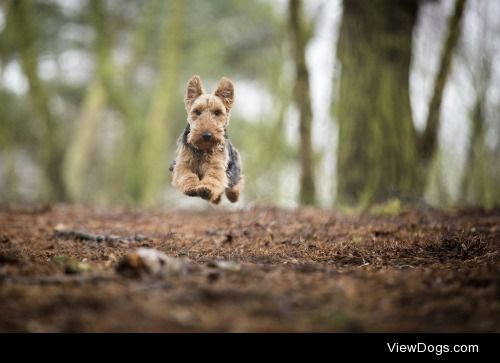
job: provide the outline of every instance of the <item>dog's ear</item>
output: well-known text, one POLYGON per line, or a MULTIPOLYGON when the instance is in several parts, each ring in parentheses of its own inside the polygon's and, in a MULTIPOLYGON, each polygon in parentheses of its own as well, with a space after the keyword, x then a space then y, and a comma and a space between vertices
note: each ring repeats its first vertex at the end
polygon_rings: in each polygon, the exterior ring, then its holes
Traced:
POLYGON ((186 110, 189 112, 190 108, 193 103, 198 97, 204 93, 203 86, 201 78, 197 75, 193 75, 190 79, 187 84, 186 90, 185 103, 186 110))
POLYGON ((231 80, 225 77, 223 77, 219 82, 219 83, 215 92, 214 91, 214 95, 220 98, 224 104, 226 108, 226 109, 228 113, 231 109, 233 104, 234 98, 234 86, 231 80))

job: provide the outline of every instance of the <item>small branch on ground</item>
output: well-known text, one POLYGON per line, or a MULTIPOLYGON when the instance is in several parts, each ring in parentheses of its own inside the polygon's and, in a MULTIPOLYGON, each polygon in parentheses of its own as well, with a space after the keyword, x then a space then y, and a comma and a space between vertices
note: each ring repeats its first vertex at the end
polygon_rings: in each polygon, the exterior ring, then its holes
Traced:
POLYGON ((62 224, 58 224, 54 229, 54 237, 59 238, 81 240, 85 241, 104 242, 108 242, 112 243, 117 242, 138 242, 146 240, 145 236, 138 234, 131 236, 126 236, 124 237, 115 235, 97 234, 87 232, 83 230, 71 229, 62 224))

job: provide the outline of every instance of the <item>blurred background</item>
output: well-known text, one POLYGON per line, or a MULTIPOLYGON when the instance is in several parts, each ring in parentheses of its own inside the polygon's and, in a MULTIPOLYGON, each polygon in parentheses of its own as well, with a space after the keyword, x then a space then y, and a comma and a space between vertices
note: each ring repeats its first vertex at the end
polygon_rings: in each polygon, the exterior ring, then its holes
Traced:
POLYGON ((2 0, 0 4, 0 203, 65 202, 104 206, 113 205, 184 207, 207 207, 207 202, 183 196, 171 187, 168 167, 175 155, 176 141, 186 122, 183 100, 186 81, 192 74, 199 74, 210 92, 223 75, 235 81, 236 99, 228 134, 242 154, 247 185, 241 205, 272 204, 288 207, 315 205, 322 208, 363 207, 386 201, 425 202, 439 207, 470 206, 493 208, 500 202, 500 0, 306 0, 262 0, 258 1, 218 0, 2 0))

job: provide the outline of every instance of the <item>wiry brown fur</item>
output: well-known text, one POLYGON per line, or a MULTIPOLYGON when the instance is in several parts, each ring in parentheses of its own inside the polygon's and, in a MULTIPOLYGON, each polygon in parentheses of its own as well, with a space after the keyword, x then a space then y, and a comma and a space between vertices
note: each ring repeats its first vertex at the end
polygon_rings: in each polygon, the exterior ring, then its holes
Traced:
POLYGON ((213 94, 205 94, 200 76, 193 76, 189 81, 186 88, 185 105, 188 116, 188 126, 179 139, 177 153, 173 169, 173 185, 183 193, 189 196, 198 196, 215 204, 219 203, 224 192, 231 202, 236 202, 239 198, 242 188, 243 181, 241 170, 239 154, 226 137, 225 132, 229 122, 230 114, 234 99, 234 87, 230 79, 222 78, 213 94), (210 140, 203 139, 207 132, 211 134, 210 140))

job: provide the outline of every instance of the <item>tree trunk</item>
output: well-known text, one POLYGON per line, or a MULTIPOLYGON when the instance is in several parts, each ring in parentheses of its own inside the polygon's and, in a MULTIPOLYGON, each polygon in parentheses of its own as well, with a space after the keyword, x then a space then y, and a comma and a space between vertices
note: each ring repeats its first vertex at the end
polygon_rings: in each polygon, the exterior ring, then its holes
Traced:
POLYGON ((302 205, 315 205, 315 189, 314 176, 313 153, 311 142, 312 114, 309 86, 309 75, 306 64, 305 55, 306 38, 302 21, 301 4, 299 0, 290 0, 289 5, 289 23, 293 56, 293 60, 295 65, 296 76, 294 90, 294 101, 299 110, 300 156, 301 169, 300 190, 300 195, 299 200, 302 205))
POLYGON ((472 127, 469 147, 465 164, 465 171, 462 183, 462 204, 465 205, 481 206, 487 208, 493 208, 498 202, 495 198, 495 193, 496 185, 494 175, 491 166, 494 162, 491 151, 485 146, 485 117, 483 109, 483 104, 486 91, 486 87, 478 96, 471 117, 472 127))
POLYGON ((61 167, 63 158, 64 148, 61 132, 61 128, 51 111, 49 105, 49 97, 38 75, 38 56, 35 44, 35 32, 33 28, 33 24, 35 18, 32 13, 32 2, 30 0, 12 2, 12 14, 16 31, 18 44, 21 60, 22 69, 28 81, 29 87, 29 92, 33 107, 35 119, 40 119, 39 130, 39 151, 38 155, 48 182, 47 191, 47 199, 53 201, 64 201, 66 196, 65 186, 63 181, 61 167))
POLYGON ((441 107, 442 97, 448 76, 450 72, 453 53, 459 38, 460 32, 460 25, 466 1, 467 0, 456 0, 454 12, 449 21, 447 37, 440 62, 438 73, 435 82, 433 96, 429 108, 425 130, 419 141, 419 155, 424 165, 428 163, 434 154, 436 148, 439 124, 439 116, 441 107))
POLYGON ((122 117, 123 123, 123 138, 118 145, 115 159, 110 167, 109 178, 113 189, 109 190, 112 199, 117 198, 122 202, 136 203, 139 199, 142 185, 142 179, 138 165, 140 161, 138 156, 143 132, 142 115, 135 99, 127 86, 131 86, 130 74, 123 74, 112 59, 113 39, 107 20, 106 3, 100 0, 90 0, 89 5, 91 18, 96 34, 96 64, 97 72, 106 92, 106 96, 111 106, 117 110, 122 117), (129 82, 119 82, 125 80, 129 82))
POLYGON ((63 164, 63 169, 64 177, 69 198, 73 201, 81 202, 86 200, 89 192, 95 192, 85 188, 88 184, 88 175, 92 166, 90 162, 94 148, 97 144, 96 133, 98 129, 100 118, 100 112, 104 107, 106 100, 106 96, 102 83, 98 80, 94 80, 88 87, 84 98, 79 117, 76 122, 71 137, 63 164))
POLYGON ((385 0, 374 0, 368 5, 364 0, 345 0, 344 5, 344 13, 340 33, 338 53, 342 68, 341 73, 338 112, 339 128, 337 200, 340 204, 357 205, 366 205, 392 197, 420 195, 423 188, 417 172, 416 136, 412 120, 409 93, 409 73, 412 45, 412 33, 418 9, 418 1, 408 0, 395 1, 385 0))
POLYGON ((168 145, 168 129, 173 120, 170 119, 176 99, 181 65, 180 60, 183 34, 184 0, 171 0, 170 9, 163 37, 163 46, 160 50, 159 76, 151 100, 150 106, 144 122, 145 132, 141 147, 140 163, 143 180, 140 198, 141 204, 147 206, 155 204, 168 175, 169 159, 167 155, 168 145))

